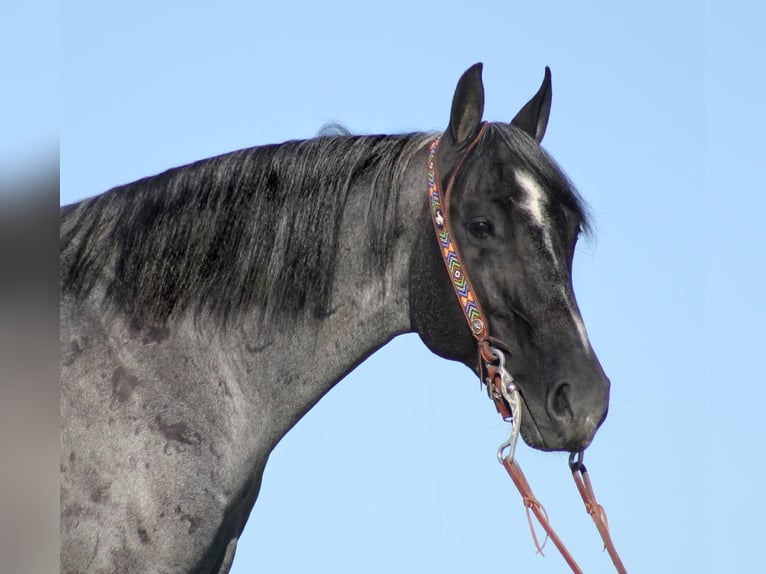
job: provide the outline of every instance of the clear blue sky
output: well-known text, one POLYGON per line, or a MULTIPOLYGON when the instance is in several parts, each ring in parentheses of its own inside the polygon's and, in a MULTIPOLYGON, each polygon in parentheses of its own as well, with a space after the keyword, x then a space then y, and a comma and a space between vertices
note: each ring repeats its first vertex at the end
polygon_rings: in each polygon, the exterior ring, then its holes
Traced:
MULTIPOLYGON (((170 167, 235 149, 314 135, 323 122, 340 121, 357 133, 439 130, 446 126, 454 85, 463 70, 478 60, 485 63, 486 119, 507 121, 535 91, 547 64, 553 69, 553 109, 545 143, 590 203, 597 220, 596 238, 578 247, 574 286, 595 348, 613 384, 611 412, 586 457, 599 498, 607 509, 615 541, 631 572, 749 572, 761 567, 762 522, 766 506, 761 465, 766 384, 763 369, 765 198, 763 163, 765 116, 763 9, 758 2, 473 2, 299 2, 89 2, 72 0, 61 7, 61 203, 68 203, 170 167)), ((550 545, 545 559, 535 555, 519 497, 494 455, 507 430, 468 369, 431 356, 414 335, 397 338, 339 384, 280 444, 269 461, 260 496, 240 544, 233 572, 563 572, 566 567, 550 545)), ((586 572, 609 572, 611 565, 569 478, 565 455, 539 453, 523 446, 517 454, 552 521, 586 572)))

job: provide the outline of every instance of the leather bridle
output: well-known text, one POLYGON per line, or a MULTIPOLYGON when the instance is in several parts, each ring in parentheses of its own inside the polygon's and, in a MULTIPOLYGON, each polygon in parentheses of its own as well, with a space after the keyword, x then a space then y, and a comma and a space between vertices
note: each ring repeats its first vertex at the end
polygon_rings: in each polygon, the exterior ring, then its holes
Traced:
MULTIPOLYGON (((464 264, 459 248, 453 236, 450 221, 450 203, 451 193, 456 177, 466 158, 482 139, 487 130, 488 124, 484 122, 473 140, 467 145, 452 171, 444 192, 441 191, 436 157, 441 135, 434 138, 428 146, 427 167, 426 165, 429 209, 440 252, 454 292, 469 329, 477 344, 477 371, 481 380, 487 383, 488 392, 504 420, 511 421, 514 413, 511 403, 519 399, 509 399, 505 396, 518 391, 509 372, 503 368, 504 382, 498 375, 498 369, 503 358, 503 351, 509 352, 509 346, 489 334, 489 325, 464 264)), ((516 408, 516 417, 520 417, 520 409, 516 408)))
MULTIPOLYGON (((515 450, 521 426, 522 409, 520 391, 512 376, 505 366, 505 352, 509 351, 508 345, 490 335, 489 325, 464 264, 457 244, 452 233, 449 204, 457 174, 467 157, 478 145, 486 133, 488 124, 484 121, 475 137, 465 148, 452 171, 443 194, 440 188, 436 157, 441 136, 434 138, 429 145, 426 164, 429 210, 440 252, 458 302, 469 329, 477 344, 477 371, 503 420, 512 423, 510 437, 498 449, 497 456, 522 496, 534 542, 540 555, 545 542, 539 544, 531 519, 531 513, 536 517, 546 533, 546 540, 550 538, 574 573, 581 573, 581 570, 549 523, 546 511, 534 495, 529 484, 515 459, 515 450)), ((587 511, 593 519, 617 571, 622 574, 627 572, 611 540, 604 509, 596 500, 585 466, 582 462, 583 452, 571 454, 569 462, 573 477, 583 500, 587 511)))

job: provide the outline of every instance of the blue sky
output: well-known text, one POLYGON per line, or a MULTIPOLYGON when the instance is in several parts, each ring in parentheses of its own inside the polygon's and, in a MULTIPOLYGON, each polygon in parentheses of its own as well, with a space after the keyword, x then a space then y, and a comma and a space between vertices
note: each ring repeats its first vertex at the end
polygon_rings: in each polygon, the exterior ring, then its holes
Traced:
MULTIPOLYGON (((762 373, 765 191, 761 174, 766 93, 762 72, 764 8, 755 2, 579 2, 381 2, 374 5, 346 2, 89 2, 73 0, 61 6, 60 111, 61 203, 69 203, 167 168, 239 148, 313 136, 326 121, 339 121, 358 134, 444 129, 457 77, 475 61, 485 63, 486 120, 509 120, 538 87, 545 65, 552 67, 554 100, 545 144, 590 203, 598 225, 595 238, 579 245, 575 265, 575 288, 592 342, 613 384, 609 416, 585 457, 599 497, 609 514, 613 537, 630 572, 750 572, 759 564, 761 520, 766 508, 759 461, 766 382, 762 373)), ((335 387, 282 441, 270 459, 259 498, 238 549, 233 572, 562 572, 566 567, 550 545, 545 559, 535 555, 519 497, 494 455, 507 430, 468 369, 431 356, 414 334, 396 338, 335 387)), ((609 572, 611 565, 572 484, 564 455, 538 453, 523 445, 517 456, 552 520, 585 572, 609 572)))

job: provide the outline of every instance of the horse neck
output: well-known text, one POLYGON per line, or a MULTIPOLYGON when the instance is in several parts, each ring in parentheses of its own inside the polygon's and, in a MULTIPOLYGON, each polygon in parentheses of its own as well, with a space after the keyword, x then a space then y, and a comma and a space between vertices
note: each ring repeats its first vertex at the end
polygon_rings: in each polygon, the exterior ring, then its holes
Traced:
MULTIPOLYGON (((384 208, 388 210, 395 204, 396 216, 375 220, 370 195, 370 177, 362 173, 349 189, 337 218, 338 231, 332 268, 325 271, 333 276, 329 300, 318 306, 307 300, 303 310, 295 308, 297 298, 283 298, 291 308, 280 309, 277 299, 247 306, 233 306, 228 319, 213 306, 200 306, 194 297, 203 297, 199 289, 177 295, 184 282, 165 290, 166 280, 197 276, 185 261, 186 275, 153 269, 152 259, 167 243, 142 241, 150 235, 133 233, 133 226, 141 223, 146 210, 135 208, 113 221, 112 214, 120 205, 122 194, 103 196, 94 221, 80 222, 91 206, 87 203, 66 210, 62 226, 62 277, 69 279, 63 293, 62 314, 74 325, 95 329, 91 340, 105 356, 114 354, 109 342, 118 342, 119 353, 113 368, 142 365, 142 376, 158 379, 153 387, 158 402, 164 405, 163 393, 185 398, 177 408, 207 412, 210 420, 227 419, 232 433, 242 431, 240 444, 258 459, 269 452, 283 434, 342 377, 394 336, 410 330, 408 281, 412 248, 424 226, 430 226, 426 205, 425 136, 409 141, 413 147, 402 176, 392 193, 384 208), (135 318, 130 302, 135 299, 143 304, 162 299, 168 291, 184 309, 166 317, 135 318), (376 230, 363 222, 385 221, 387 242, 385 251, 375 241, 376 230), (112 238, 120 257, 98 242, 103 237, 112 238), (121 257, 128 261, 119 277, 114 263, 121 257), (113 299, 127 290, 125 309, 113 299), (100 225, 107 227, 107 231, 90 233, 100 225), (145 268, 155 274, 147 279, 142 272, 145 268), (215 390, 225 389, 225 402, 215 390)), ((259 295, 291 289, 290 283, 275 289, 262 283, 248 286, 259 295)), ((151 181, 128 191, 139 197, 155 192, 151 181)), ((241 291, 219 289, 214 298, 242 296, 241 291)), ((158 177, 161 186, 176 180, 177 172, 158 177)), ((174 224, 174 218, 156 217, 155 227, 174 224)), ((184 230, 193 224, 195 217, 181 215, 184 230)), ((218 281, 239 281, 244 274, 219 277, 218 281)), ((174 208, 179 198, 171 196, 166 209, 174 208)), ((194 168, 199 171, 213 164, 203 163, 194 168)))
POLYGON ((426 209, 425 154, 421 149, 410 162, 401 185, 396 191, 397 228, 391 257, 382 274, 372 262, 377 247, 365 239, 368 235, 359 223, 369 219, 363 215, 369 209, 364 186, 352 190, 342 215, 332 297, 328 312, 323 317, 305 316, 280 322, 279 313, 270 325, 264 325, 254 312, 217 337, 222 351, 229 358, 227 368, 237 372, 244 395, 255 415, 249 418, 259 433, 268 432, 267 444, 270 448, 331 388, 362 361, 397 335, 410 330, 408 277, 412 249, 421 226, 430 225, 426 209))

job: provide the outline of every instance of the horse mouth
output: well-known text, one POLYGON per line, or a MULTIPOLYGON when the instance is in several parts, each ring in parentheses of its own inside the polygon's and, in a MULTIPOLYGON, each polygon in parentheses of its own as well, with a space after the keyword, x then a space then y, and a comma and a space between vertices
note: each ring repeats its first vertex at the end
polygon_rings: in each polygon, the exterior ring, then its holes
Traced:
POLYGON ((582 433, 580 428, 567 429, 557 432, 553 430, 540 427, 526 404, 522 400, 522 421, 520 435, 526 444, 533 449, 546 452, 579 452, 588 447, 593 440, 597 426, 586 436, 582 433))
MULTIPOLYGON (((546 452, 561 451, 572 452, 572 447, 564 436, 540 426, 536 420, 534 414, 527 403, 522 394, 521 411, 521 421, 520 436, 528 446, 536 450, 546 452)), ((583 450, 581 448, 574 450, 583 450)))

